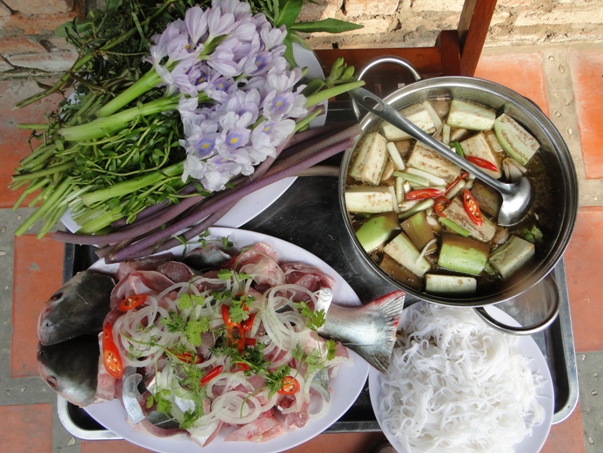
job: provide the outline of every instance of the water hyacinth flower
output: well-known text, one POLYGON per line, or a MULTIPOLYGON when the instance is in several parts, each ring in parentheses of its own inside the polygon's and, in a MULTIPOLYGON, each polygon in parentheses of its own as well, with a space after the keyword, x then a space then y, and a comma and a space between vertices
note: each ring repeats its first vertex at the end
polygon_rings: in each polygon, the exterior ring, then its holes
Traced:
POLYGON ((301 68, 290 69, 284 56, 286 28, 274 28, 263 14, 251 15, 249 4, 235 0, 214 0, 210 8, 193 7, 187 11, 184 20, 178 20, 169 25, 162 34, 154 39, 155 44, 151 49, 151 61, 168 94, 177 93, 181 96, 178 109, 183 122, 185 137, 179 141, 187 153, 183 174, 183 181, 190 177, 200 181, 205 189, 212 192, 222 190, 234 176, 252 174, 255 166, 269 157, 276 157, 276 150, 295 129, 295 119, 304 117, 308 112, 305 107, 306 99, 301 92, 302 88, 297 86, 302 76, 301 68), (200 102, 201 97, 210 102, 200 102))

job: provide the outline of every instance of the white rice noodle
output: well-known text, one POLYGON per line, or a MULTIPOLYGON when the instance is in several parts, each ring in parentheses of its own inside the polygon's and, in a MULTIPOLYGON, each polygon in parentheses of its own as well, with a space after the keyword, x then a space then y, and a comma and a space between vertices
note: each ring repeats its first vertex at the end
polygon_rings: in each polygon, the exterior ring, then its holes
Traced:
POLYGON ((384 414, 384 425, 408 451, 469 452, 514 452, 513 446, 531 433, 533 427, 544 419, 544 410, 536 399, 537 380, 530 370, 528 361, 518 349, 518 337, 504 334, 489 327, 469 309, 418 303, 404 310, 399 329, 404 333, 395 349, 388 372, 382 382, 382 397, 379 410, 384 414))

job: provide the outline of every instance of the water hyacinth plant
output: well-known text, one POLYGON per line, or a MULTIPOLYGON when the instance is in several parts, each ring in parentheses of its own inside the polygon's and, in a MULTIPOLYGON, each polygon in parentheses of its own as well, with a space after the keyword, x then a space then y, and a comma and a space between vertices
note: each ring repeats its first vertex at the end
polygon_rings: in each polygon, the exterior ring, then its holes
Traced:
MULTIPOLYGON (((271 166, 280 153, 312 118, 322 113, 319 103, 362 84, 353 80, 353 69, 338 61, 325 81, 306 80, 304 68, 292 63, 291 43, 299 37, 292 31, 302 0, 271 2, 266 14, 258 10, 258 4, 237 0, 214 0, 209 4, 192 6, 184 0, 172 0, 158 8, 144 12, 145 22, 135 21, 138 29, 149 32, 148 49, 135 71, 125 67, 122 59, 110 72, 113 57, 110 52, 116 42, 127 44, 119 34, 102 44, 107 60, 84 74, 72 74, 76 93, 66 100, 45 131, 44 143, 22 162, 13 179, 13 188, 27 187, 23 195, 42 190, 32 203, 39 203, 38 209, 16 232, 21 234, 41 219, 45 220, 40 235, 45 235, 68 207, 81 227, 77 235, 57 234, 58 239, 82 243, 85 235, 95 235, 92 243, 115 244, 102 235, 133 229, 133 223, 148 217, 161 220, 154 228, 163 230, 185 210, 202 201, 205 207, 217 203, 220 207, 206 214, 216 218, 232 205, 236 197, 223 205, 213 200, 228 196, 224 193, 258 182, 265 176, 285 175, 287 166, 270 174, 271 166), (172 217, 157 216, 165 210, 175 213, 172 217)), ((339 31, 354 27, 330 22, 327 27, 339 31)), ((108 1, 108 9, 124 7, 119 0, 108 1)), ((350 132, 342 137, 342 143, 354 135, 350 132)), ((170 237, 164 234, 154 246, 170 237)), ((143 238, 127 238, 130 243, 143 238)))

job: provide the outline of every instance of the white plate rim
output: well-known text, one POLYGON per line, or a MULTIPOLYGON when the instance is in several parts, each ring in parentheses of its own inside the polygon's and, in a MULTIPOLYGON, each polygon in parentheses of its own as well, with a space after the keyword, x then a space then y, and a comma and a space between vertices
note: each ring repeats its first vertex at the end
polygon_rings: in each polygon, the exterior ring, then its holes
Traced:
MULTIPOLYGON (((83 408, 89 415, 107 429, 134 444, 162 453, 171 453, 175 451, 182 453, 238 453, 242 448, 247 453, 277 453, 301 444, 320 434, 339 419, 353 404, 364 387, 369 373, 370 365, 354 352, 348 351, 353 361, 351 365, 343 365, 331 383, 333 390, 331 407, 322 419, 310 420, 306 426, 267 442, 259 443, 224 442, 220 436, 206 447, 202 447, 183 435, 166 438, 157 437, 136 428, 126 421, 126 413, 119 400, 91 405, 83 408)), ((356 306, 361 304, 360 300, 348 283, 330 266, 319 258, 302 248, 280 239, 264 234, 246 230, 217 227, 211 227, 208 239, 226 237, 238 248, 258 242, 265 242, 276 250, 280 262, 299 261, 315 266, 335 278, 336 283, 333 289, 335 302, 341 305, 356 306)), ((107 265, 101 260, 92 265, 91 269, 107 272, 115 272, 118 264, 107 265)), ((184 249, 182 245, 164 253, 181 254, 184 249)))
MULTIPOLYGON (((542 352, 532 337, 527 335, 519 337, 519 348, 524 355, 530 359, 530 368, 541 375, 544 381, 538 391, 537 399, 544 409, 545 415, 544 421, 533 427, 532 433, 514 446, 515 453, 538 453, 544 445, 551 429, 554 410, 554 389, 550 370, 542 352)), ((370 369, 369 374, 369 393, 372 407, 378 423, 389 442, 398 453, 422 453, 418 451, 407 452, 389 430, 385 428, 382 419, 383 415, 379 410, 379 402, 381 391, 381 383, 384 375, 375 369, 370 369)), ((502 310, 496 307, 487 307, 488 312, 498 320, 512 326, 521 326, 515 319, 502 310)))

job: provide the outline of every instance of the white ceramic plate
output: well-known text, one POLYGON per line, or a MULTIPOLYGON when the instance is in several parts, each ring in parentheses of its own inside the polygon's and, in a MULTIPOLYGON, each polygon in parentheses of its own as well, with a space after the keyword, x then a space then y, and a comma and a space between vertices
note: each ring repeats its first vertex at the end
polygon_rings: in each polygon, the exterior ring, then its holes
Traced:
MULTIPOLYGON (((540 349, 530 336, 521 336, 519 342, 519 347, 522 353, 530 359, 530 368, 544 378, 543 384, 539 389, 537 399, 545 410, 545 417, 542 423, 534 427, 531 435, 527 436, 519 443, 514 446, 515 453, 538 453, 543 446, 548 436, 551 427, 554 410, 554 392, 552 378, 546 361, 540 349)), ((372 368, 369 373, 369 390, 371 402, 377 420, 388 440, 398 453, 422 453, 416 450, 409 452, 400 444, 389 430, 385 429, 382 422, 384 414, 379 411, 379 402, 381 394, 381 385, 384 375, 372 368)), ((495 307, 487 307, 488 312, 498 320, 512 326, 519 326, 518 322, 503 311, 495 307)))
MULTIPOLYGON (((294 177, 283 179, 261 189, 243 198, 225 215, 216 223, 216 226, 238 228, 261 213, 277 200, 293 183, 297 179, 294 177)), ((308 67, 307 78, 320 78, 324 79, 324 73, 320 64, 314 53, 304 48, 298 43, 294 43, 294 56, 299 67, 308 67)), ((61 221, 70 232, 76 232, 80 227, 72 218, 70 211, 66 211, 61 218, 61 221)), ((326 121, 326 112, 310 122, 310 127, 318 127, 324 125, 326 121)), ((326 111, 327 105, 326 100, 323 104, 326 111)))
MULTIPOLYGON (((346 412, 355 401, 363 388, 369 372, 369 364, 353 352, 349 351, 353 364, 341 366, 338 375, 331 381, 332 395, 331 406, 325 416, 316 420, 310 420, 306 426, 269 441, 261 443, 225 442, 223 435, 219 435, 212 443, 202 448, 184 435, 165 438, 156 437, 133 426, 128 422, 126 413, 119 399, 89 406, 84 409, 98 422, 112 432, 135 444, 158 452, 171 453, 233 453, 243 451, 247 453, 276 453, 292 448, 318 435, 335 422, 346 412)), ((341 305, 354 306, 360 305, 360 301, 351 287, 334 269, 313 254, 297 246, 273 237, 250 231, 226 228, 215 227, 210 229, 211 237, 228 237, 235 247, 239 248, 259 242, 267 243, 276 250, 280 262, 299 261, 315 266, 336 279, 333 302, 341 305)), ((91 268, 111 272, 116 270, 117 264, 106 265, 103 260, 94 264, 91 268)), ((176 254, 182 254, 184 247, 180 246, 169 251, 176 254)))

